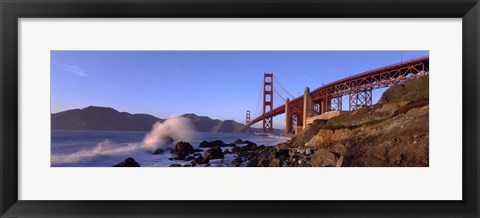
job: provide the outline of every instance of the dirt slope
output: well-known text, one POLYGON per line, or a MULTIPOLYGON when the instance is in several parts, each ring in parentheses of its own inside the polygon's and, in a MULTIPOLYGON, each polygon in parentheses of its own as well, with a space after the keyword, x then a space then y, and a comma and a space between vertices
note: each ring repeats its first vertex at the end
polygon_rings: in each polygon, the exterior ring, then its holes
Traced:
POLYGON ((429 166, 429 123, 428 76, 409 81, 404 84, 390 87, 382 96, 377 104, 328 120, 317 120, 311 124, 301 133, 294 137, 287 143, 290 148, 311 148, 315 150, 309 164, 313 166, 332 166, 353 167, 357 166, 372 167, 404 167, 409 166, 424 167, 429 166))

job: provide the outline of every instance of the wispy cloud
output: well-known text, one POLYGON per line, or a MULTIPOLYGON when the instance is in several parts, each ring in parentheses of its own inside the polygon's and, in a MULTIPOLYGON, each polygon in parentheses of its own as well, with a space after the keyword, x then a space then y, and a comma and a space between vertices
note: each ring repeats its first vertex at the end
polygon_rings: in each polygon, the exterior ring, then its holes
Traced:
POLYGON ((86 71, 80 67, 73 65, 64 64, 63 67, 64 70, 70 72, 71 72, 83 77, 86 77, 87 75, 86 71))

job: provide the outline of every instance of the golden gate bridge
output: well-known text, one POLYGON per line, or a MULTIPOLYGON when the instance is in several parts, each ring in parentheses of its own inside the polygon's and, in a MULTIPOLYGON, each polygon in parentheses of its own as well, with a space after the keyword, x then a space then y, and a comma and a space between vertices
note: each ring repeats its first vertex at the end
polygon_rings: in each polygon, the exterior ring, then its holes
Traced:
POLYGON ((295 133, 302 130, 307 126, 309 118, 321 117, 333 111, 338 112, 337 115, 342 111, 342 97, 348 95, 348 111, 354 111, 364 107, 372 105, 372 90, 382 88, 389 87, 396 84, 400 84, 419 77, 429 75, 429 56, 422 57, 378 68, 354 75, 320 86, 312 91, 307 86, 303 95, 295 97, 286 90, 272 73, 264 73, 261 91, 259 98, 263 96, 263 101, 261 114, 251 120, 250 109, 246 113, 246 126, 249 127, 258 122, 262 121, 262 133, 273 133, 273 117, 281 114, 285 114, 285 134, 295 133), (285 103, 277 107, 273 108, 274 93, 282 99, 285 103), (284 98, 277 89, 274 88, 274 80, 279 87, 290 97, 284 98))

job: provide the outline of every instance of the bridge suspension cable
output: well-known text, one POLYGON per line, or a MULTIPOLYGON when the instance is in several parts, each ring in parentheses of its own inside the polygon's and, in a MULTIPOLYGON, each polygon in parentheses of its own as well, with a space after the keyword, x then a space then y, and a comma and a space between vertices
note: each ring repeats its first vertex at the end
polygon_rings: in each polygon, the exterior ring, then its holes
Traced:
POLYGON ((281 96, 283 95, 279 95, 281 94, 275 89, 274 90, 275 92, 283 101, 284 102, 287 100, 281 96))
POLYGON ((263 83, 262 81, 261 86, 260 92, 259 94, 256 108, 255 110, 254 117, 258 117, 260 115, 258 114, 257 114, 259 106, 261 101, 261 97, 263 92, 263 83))
MULTIPOLYGON (((285 104, 286 100, 286 98, 285 98, 281 95, 280 94, 280 93, 275 90, 274 90, 279 97, 283 100, 283 101, 284 102, 279 105, 285 104)), ((290 105, 290 107, 297 109, 299 109, 293 105, 290 105)))
POLYGON ((276 83, 280 84, 279 85, 290 97, 291 98, 293 99, 295 97, 287 91, 279 81, 274 74, 273 78, 275 79, 276 83))

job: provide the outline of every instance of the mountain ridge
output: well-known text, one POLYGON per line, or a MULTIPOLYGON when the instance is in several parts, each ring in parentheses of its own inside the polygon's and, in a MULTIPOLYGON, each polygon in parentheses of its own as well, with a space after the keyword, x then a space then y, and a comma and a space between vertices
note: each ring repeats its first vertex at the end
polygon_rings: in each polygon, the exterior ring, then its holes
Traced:
MULTIPOLYGON (((129 131, 150 131, 154 123, 158 121, 162 122, 166 120, 146 113, 139 113, 133 114, 126 112, 121 112, 111 107, 91 106, 80 109, 72 109, 51 114, 51 118, 52 129, 85 130, 106 130, 129 131)), ((246 132, 247 129, 245 125, 232 120, 225 120, 213 119, 207 116, 203 116, 192 113, 188 113, 179 116, 189 119, 192 123, 196 131, 203 132, 212 132, 235 133, 246 132)), ((261 128, 250 128, 250 132, 254 132, 261 131, 261 128)), ((274 129, 274 133, 281 133, 282 131, 278 129, 274 129)))

